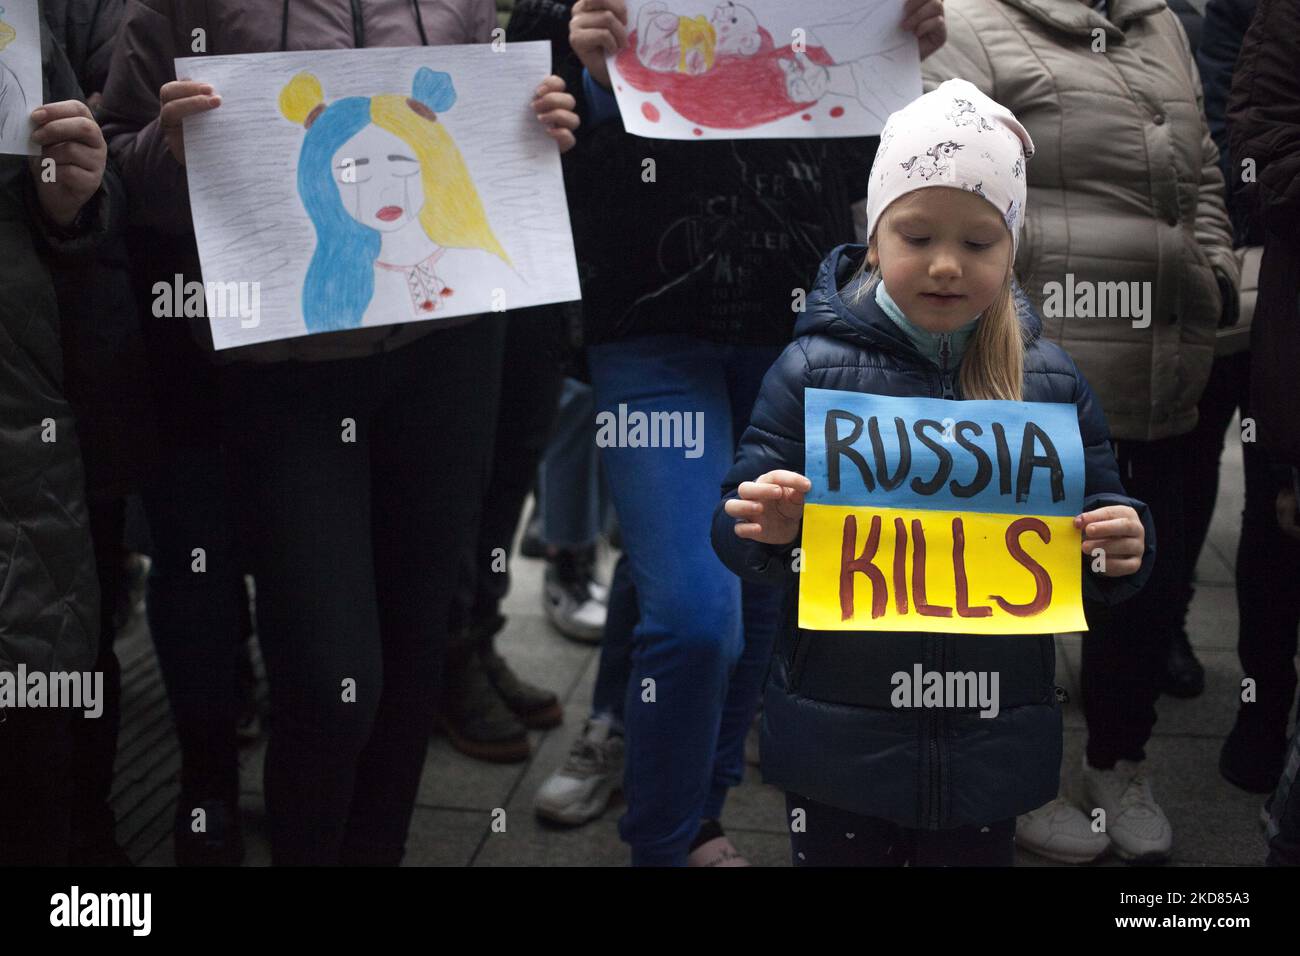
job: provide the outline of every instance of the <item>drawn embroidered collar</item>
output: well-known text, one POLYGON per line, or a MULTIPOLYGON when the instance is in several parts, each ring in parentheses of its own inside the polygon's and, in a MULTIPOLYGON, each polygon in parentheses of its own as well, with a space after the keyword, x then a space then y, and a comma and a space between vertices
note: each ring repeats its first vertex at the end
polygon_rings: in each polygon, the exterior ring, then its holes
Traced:
POLYGON ((414 313, 418 316, 430 313, 442 306, 444 297, 451 295, 453 291, 446 286, 434 271, 434 266, 446 251, 440 248, 423 260, 413 265, 396 265, 376 260, 375 264, 380 268, 393 272, 404 273, 414 313))

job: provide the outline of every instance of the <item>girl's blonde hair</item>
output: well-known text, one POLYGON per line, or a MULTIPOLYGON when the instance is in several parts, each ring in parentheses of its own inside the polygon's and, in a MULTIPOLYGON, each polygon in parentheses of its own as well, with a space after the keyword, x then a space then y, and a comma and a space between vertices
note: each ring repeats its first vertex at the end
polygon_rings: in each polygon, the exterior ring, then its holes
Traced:
POLYGON ((477 248, 492 253, 509 265, 513 265, 508 255, 493 233, 481 201, 460 152, 444 124, 415 113, 404 96, 384 94, 371 97, 371 113, 375 124, 397 135, 413 149, 420 164, 425 203, 418 216, 424 231, 440 246, 458 248, 477 248))
MULTIPOLYGON (((990 304, 982 313, 962 360, 958 379, 963 397, 970 399, 1023 401, 1024 338, 1012 289, 1014 276, 1013 260, 1009 260, 1003 283, 990 304)), ((883 277, 878 265, 868 270, 868 257, 864 256, 862 263, 850 281, 862 296, 873 290, 883 277), (865 282, 857 283, 865 273, 865 282)))

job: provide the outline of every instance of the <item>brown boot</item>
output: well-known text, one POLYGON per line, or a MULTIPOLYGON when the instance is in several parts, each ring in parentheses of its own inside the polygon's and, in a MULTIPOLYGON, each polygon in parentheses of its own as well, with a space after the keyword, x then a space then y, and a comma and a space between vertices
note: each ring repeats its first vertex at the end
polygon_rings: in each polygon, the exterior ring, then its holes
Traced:
POLYGON ((531 752, 525 727, 513 714, 489 678, 470 634, 463 632, 453 636, 446 659, 440 724, 455 750, 474 758, 490 762, 511 763, 525 761, 531 752))
POLYGON ((512 671, 503 657, 494 649, 495 636, 505 624, 505 617, 497 615, 492 619, 479 625, 476 634, 479 658, 489 679, 505 704, 526 727, 536 729, 548 729, 561 725, 563 718, 563 710, 555 694, 524 681, 512 671))

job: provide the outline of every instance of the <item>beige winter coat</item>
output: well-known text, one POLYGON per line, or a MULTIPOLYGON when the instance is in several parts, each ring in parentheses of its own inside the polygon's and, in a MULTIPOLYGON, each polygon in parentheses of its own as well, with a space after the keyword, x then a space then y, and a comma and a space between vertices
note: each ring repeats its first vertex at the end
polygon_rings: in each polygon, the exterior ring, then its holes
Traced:
POLYGON ((947 0, 948 42, 923 64, 927 90, 952 77, 963 77, 1012 110, 1029 131, 1038 152, 1027 164, 1027 216, 1016 264, 1019 277, 1043 315, 1044 333, 1070 352, 1100 398, 1114 438, 1150 441, 1187 432, 1196 423, 1197 403, 1208 377, 1222 305, 1213 269, 1238 282, 1218 154, 1204 121, 1201 88, 1184 30, 1162 0, 1110 0, 1110 20, 1079 0, 947 0), (1151 283, 1123 287, 1100 283, 1151 283))

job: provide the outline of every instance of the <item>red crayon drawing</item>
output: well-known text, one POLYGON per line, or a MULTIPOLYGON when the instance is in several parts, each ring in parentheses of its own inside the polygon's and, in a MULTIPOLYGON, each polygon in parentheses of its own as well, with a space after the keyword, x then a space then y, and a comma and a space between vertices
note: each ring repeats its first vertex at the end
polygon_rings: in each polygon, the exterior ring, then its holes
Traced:
POLYGON ((763 12, 764 26, 752 7, 727 0, 716 5, 710 14, 675 12, 665 0, 647 0, 636 9, 627 46, 612 59, 620 102, 631 131, 651 122, 668 134, 705 135, 701 127, 722 131, 752 130, 795 116, 806 122, 853 117, 836 128, 866 123, 878 131, 886 116, 921 92, 915 39, 900 32, 901 4, 881 3, 862 6, 859 0, 825 0, 822 12, 828 22, 785 28, 790 13, 759 0, 749 1, 763 12), (640 96, 636 93, 661 95, 662 101, 640 96), (778 47, 776 38, 790 38, 778 47))
MULTIPOLYGON (((792 100, 788 90, 790 71, 784 64, 797 63, 797 56, 789 45, 776 48, 770 35, 759 27, 760 45, 754 55, 720 54, 713 59, 711 68, 700 73, 658 71, 644 65, 637 55, 637 38, 634 32, 626 48, 619 53, 615 61, 625 81, 634 88, 646 92, 659 92, 681 117, 699 124, 719 129, 745 129, 801 112, 813 106, 817 99, 792 100)), ((826 67, 834 65, 829 55, 821 47, 808 47, 807 59, 826 67)), ((648 103, 642 107, 643 114, 655 121, 646 108, 654 109, 648 103)))

